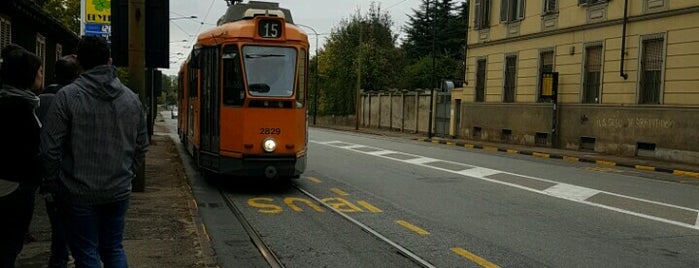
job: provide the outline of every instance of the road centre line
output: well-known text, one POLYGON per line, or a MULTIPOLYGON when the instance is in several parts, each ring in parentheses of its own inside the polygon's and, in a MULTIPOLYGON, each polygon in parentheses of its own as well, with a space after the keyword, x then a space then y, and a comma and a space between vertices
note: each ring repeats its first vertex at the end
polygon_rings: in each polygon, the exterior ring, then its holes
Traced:
MULTIPOLYGON (((350 144, 350 143, 338 141, 322 142, 317 142, 312 140, 309 142, 332 146, 338 148, 349 149, 356 152, 401 162, 461 175, 509 186, 541 194, 614 211, 648 219, 692 229, 699 230, 699 210, 655 201, 632 197, 590 188, 562 183, 550 180, 481 167, 455 162, 414 155, 415 159, 404 160, 388 157, 381 154, 375 154, 359 150, 354 150, 351 148, 370 147, 361 145, 352 145, 340 147, 332 144, 350 144), (588 199, 598 194, 607 194, 623 198, 632 201, 638 201, 683 210, 687 213, 695 212, 697 219, 694 225, 674 220, 641 213, 622 208, 600 203, 592 202, 588 199), (551 183, 553 185, 545 189, 536 189, 525 186, 527 184, 516 183, 490 178, 488 177, 499 174, 509 174, 513 177, 551 183), (441 168, 437 166, 425 164, 432 162, 445 162, 454 165, 460 165, 465 168, 462 170, 453 170, 441 168)), ((375 151, 389 152, 380 148, 371 147, 375 151)), ((404 152, 390 151, 390 153, 396 153, 412 155, 404 152)))
POLYGON ((501 267, 468 251, 462 248, 453 248, 450 250, 455 253, 483 267, 490 268, 498 268, 501 267))
POLYGON ((408 222, 403 220, 396 220, 395 223, 404 227, 407 229, 416 233, 423 236, 431 234, 429 232, 408 222))

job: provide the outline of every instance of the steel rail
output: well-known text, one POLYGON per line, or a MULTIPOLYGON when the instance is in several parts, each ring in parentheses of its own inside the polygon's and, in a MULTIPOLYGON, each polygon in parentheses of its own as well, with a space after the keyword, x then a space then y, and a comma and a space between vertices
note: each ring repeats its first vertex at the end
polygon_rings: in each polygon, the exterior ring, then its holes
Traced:
POLYGON ((228 207, 236 217, 239 221, 245 230, 251 240, 263 257, 272 268, 283 268, 285 267, 282 263, 270 248, 262 241, 261 237, 257 231, 250 223, 235 204, 223 191, 219 189, 219 192, 222 196, 228 207))
POLYGON ((322 201, 317 197, 306 191, 300 188, 298 185, 294 184, 293 186, 305 195, 309 197, 335 213, 341 216, 345 219, 358 226, 367 232, 379 239, 385 242, 396 249, 404 256, 405 256, 423 267, 430 268, 435 268, 435 266, 427 261, 418 256, 407 249, 394 242, 371 228, 365 225, 344 213, 336 209, 322 201))

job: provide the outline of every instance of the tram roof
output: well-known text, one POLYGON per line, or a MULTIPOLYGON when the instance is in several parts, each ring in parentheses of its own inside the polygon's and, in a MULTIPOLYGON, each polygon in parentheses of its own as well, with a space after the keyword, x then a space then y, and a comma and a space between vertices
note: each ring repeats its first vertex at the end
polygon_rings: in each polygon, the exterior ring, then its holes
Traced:
POLYGON ((219 25, 244 19, 248 19, 257 16, 271 16, 284 18, 287 23, 293 23, 293 19, 289 9, 279 7, 279 3, 258 1, 250 1, 247 3, 237 3, 229 6, 225 14, 217 21, 217 25, 219 25))
POLYGON ((280 18, 284 19, 286 28, 286 41, 301 41, 307 43, 308 38, 307 34, 294 24, 289 10, 284 8, 279 7, 279 3, 255 1, 249 1, 247 4, 241 3, 234 4, 229 6, 227 12, 218 21, 218 26, 214 27, 203 32, 199 35, 197 45, 220 43, 228 39, 235 38, 253 38, 255 31, 255 25, 254 21, 255 17, 263 17, 280 18))

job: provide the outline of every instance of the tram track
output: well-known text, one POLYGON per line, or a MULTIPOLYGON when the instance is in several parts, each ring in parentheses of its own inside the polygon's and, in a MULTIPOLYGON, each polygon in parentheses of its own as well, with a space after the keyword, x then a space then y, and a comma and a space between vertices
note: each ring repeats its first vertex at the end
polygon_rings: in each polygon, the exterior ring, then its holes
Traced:
POLYGON ((435 266, 403 247, 369 227, 365 225, 344 213, 327 204, 320 199, 309 192, 302 189, 297 185, 293 183, 293 187, 302 193, 338 215, 339 215, 356 226, 360 227, 361 229, 394 248, 402 255, 414 262, 426 268, 434 268, 435 266))
POLYGON ((267 263, 273 268, 281 268, 285 267, 276 255, 262 239, 259 233, 252 225, 243 214, 239 208, 237 207, 235 203, 223 190, 219 189, 219 192, 223 198, 226 204, 229 209, 235 216, 241 224, 246 232, 251 241, 255 246, 267 263))
MULTIPOLYGON (((401 255, 419 266, 427 268, 434 268, 435 266, 429 262, 423 259, 404 247, 384 236, 375 230, 327 204, 311 193, 292 183, 290 186, 317 203, 343 218, 345 220, 384 243, 388 244, 392 248, 396 250, 401 255)), ((285 267, 284 265, 271 248, 265 243, 257 230, 250 222, 242 212, 233 199, 220 188, 219 191, 229 209, 235 216, 241 224, 251 241, 269 265, 274 268, 281 267, 285 267)))

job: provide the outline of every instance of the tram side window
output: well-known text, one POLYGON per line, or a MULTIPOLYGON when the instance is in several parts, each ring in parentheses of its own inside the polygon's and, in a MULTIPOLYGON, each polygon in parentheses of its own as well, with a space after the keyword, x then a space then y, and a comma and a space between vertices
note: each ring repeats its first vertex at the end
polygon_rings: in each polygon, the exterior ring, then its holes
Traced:
POLYGON ((188 82, 188 89, 189 97, 194 98, 198 98, 198 73, 199 63, 200 57, 198 48, 192 51, 191 58, 188 64, 188 76, 187 74, 188 79, 187 84, 188 82))
POLYGON ((297 108, 302 108, 305 104, 307 84, 306 78, 307 76, 307 59, 306 55, 307 55, 305 50, 301 50, 299 59, 299 63, 297 83, 298 83, 297 87, 298 89, 296 97, 297 108))
POLYGON ((193 68, 189 68, 189 75, 187 76, 189 79, 188 84, 189 82, 189 89, 188 87, 189 93, 189 97, 196 98, 198 97, 198 86, 197 82, 198 74, 198 69, 193 68))
POLYGON ((224 52, 222 56, 223 60, 223 83, 224 87, 223 96, 224 105, 230 105, 239 106, 243 105, 245 98, 245 92, 242 69, 238 50, 235 45, 229 45, 224 48, 224 52))

